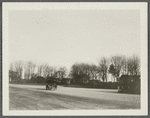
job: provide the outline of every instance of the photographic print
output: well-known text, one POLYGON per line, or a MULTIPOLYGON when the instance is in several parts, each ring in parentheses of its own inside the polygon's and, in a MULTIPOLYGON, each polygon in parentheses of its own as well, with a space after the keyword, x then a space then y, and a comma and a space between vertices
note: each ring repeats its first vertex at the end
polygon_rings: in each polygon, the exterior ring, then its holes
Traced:
POLYGON ((87 115, 85 116, 96 115, 147 115, 148 111, 148 97, 147 93, 148 93, 147 52, 147 3, 85 3, 49 3, 11 3, 3 3, 3 88, 3 115, 14 115, 18 116, 35 115, 60 116, 63 115, 87 115))

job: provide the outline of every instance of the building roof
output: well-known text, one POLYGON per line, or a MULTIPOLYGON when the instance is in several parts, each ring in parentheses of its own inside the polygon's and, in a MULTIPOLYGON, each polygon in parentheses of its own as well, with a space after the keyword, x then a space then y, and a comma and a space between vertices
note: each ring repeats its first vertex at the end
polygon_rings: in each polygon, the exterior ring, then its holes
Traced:
POLYGON ((140 75, 123 75, 119 78, 122 79, 140 79, 140 75))

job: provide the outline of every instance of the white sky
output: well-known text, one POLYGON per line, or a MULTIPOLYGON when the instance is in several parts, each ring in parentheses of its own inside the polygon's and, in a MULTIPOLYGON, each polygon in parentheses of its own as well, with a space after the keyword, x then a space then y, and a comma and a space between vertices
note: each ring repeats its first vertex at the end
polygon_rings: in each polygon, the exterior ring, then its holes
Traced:
POLYGON ((75 62, 96 63, 99 58, 104 56, 109 57, 116 54, 130 55, 135 54, 140 54, 140 11, 136 10, 89 10, 51 10, 29 11, 25 10, 23 11, 10 11, 9 14, 9 58, 11 62, 19 60, 29 61, 30 60, 36 61, 38 63, 42 62, 47 63, 52 66, 65 66, 69 69, 75 62))

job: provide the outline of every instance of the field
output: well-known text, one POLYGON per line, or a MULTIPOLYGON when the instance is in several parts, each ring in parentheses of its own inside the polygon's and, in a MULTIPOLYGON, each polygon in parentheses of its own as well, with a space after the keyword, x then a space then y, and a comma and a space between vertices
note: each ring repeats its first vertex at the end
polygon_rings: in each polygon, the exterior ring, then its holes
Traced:
POLYGON ((12 110, 59 110, 64 109, 62 110, 68 109, 72 110, 95 109, 140 109, 140 95, 126 94, 122 94, 117 92, 117 90, 98 89, 82 88, 78 88, 68 87, 58 86, 57 90, 55 91, 45 90, 45 86, 43 85, 28 85, 10 84, 9 87, 9 109, 12 110))

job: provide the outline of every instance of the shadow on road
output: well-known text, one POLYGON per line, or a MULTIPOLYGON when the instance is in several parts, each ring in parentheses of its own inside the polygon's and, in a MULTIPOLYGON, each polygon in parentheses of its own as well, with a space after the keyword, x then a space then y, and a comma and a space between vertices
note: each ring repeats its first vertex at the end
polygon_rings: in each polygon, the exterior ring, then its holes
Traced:
POLYGON ((122 94, 135 95, 140 95, 136 93, 127 93, 115 91, 111 91, 107 90, 109 91, 96 91, 99 92, 107 93, 111 93, 115 94, 113 93, 118 94, 122 94))
POLYGON ((110 93, 114 93, 119 94, 119 92, 117 91, 111 91, 107 90, 109 91, 97 91, 97 92, 110 93))
POLYGON ((37 90, 47 90, 43 88, 41 88, 39 89, 38 87, 37 90))
POLYGON ((37 90, 48 91, 56 91, 54 90, 47 90, 43 88, 38 89, 40 88, 35 89, 37 90))

